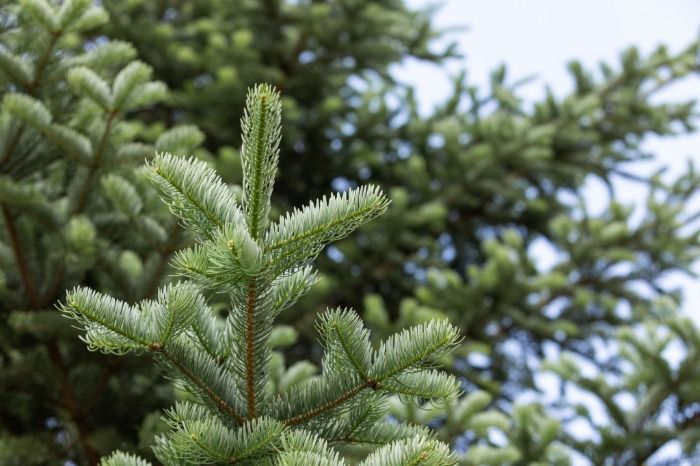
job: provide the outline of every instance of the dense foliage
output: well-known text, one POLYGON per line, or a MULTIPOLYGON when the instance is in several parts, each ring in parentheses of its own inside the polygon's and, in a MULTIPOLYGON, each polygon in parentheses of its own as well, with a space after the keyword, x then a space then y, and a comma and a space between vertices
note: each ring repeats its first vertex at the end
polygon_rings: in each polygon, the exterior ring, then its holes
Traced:
MULTIPOLYGON (((67 320, 60 317, 54 307, 73 285, 84 284, 130 300, 154 295, 167 270, 168 258, 184 240, 176 221, 147 185, 142 168, 144 158, 151 158, 156 150, 191 151, 202 141, 202 134, 192 126, 181 126, 152 134, 144 124, 132 118, 133 113, 163 99, 167 93, 164 83, 153 80, 151 67, 135 59, 135 48, 122 41, 103 41, 86 48, 84 34, 108 20, 105 11, 87 1, 65 2, 60 8, 41 1, 2 6, 3 29, 0 53, 0 87, 3 95, 0 110, 0 207, 2 211, 1 280, 0 296, 2 348, 0 464, 62 464, 66 460, 95 463, 100 453, 124 444, 133 449, 140 441, 135 429, 147 415, 173 398, 169 386, 156 384, 155 374, 140 370, 144 363, 136 359, 106 360, 88 353, 67 320)), ((141 433, 148 440, 148 428, 141 433)))
MULTIPOLYGON (((176 272, 188 280, 160 288, 157 300, 144 300, 135 307, 84 287, 69 292, 63 311, 83 325, 88 346, 107 353, 151 352, 194 397, 169 411, 170 432, 157 438, 154 453, 163 464, 207 464, 342 465, 346 462, 330 444, 370 447, 371 453, 360 465, 381 466, 418 463, 447 466, 457 463, 448 446, 433 439, 427 429, 387 422, 387 395, 399 394, 409 399, 432 400, 453 398, 460 392, 456 377, 430 369, 430 364, 459 341, 459 330, 444 319, 414 326, 388 338, 373 351, 368 332, 352 309, 327 310, 316 322, 325 349, 321 375, 297 378, 299 363, 286 367, 282 354, 271 351, 281 340, 273 331, 276 317, 305 294, 316 279, 310 263, 328 243, 341 238, 384 212, 389 201, 376 187, 366 186, 318 200, 284 215, 275 223, 269 222, 270 199, 278 166, 282 108, 276 91, 264 84, 250 91, 242 124, 243 193, 240 208, 232 192, 204 162, 159 154, 149 166, 149 177, 170 209, 197 238, 196 245, 179 252, 174 262, 176 272), (228 294, 230 311, 224 322, 207 305, 203 294, 228 294)), ((104 462, 109 465, 136 465, 144 462, 119 451, 104 462)))
MULTIPOLYGON (((672 54, 662 47, 645 57, 632 48, 622 53, 620 62, 591 70, 576 62, 569 65, 574 89, 565 97, 548 96, 531 107, 523 103, 504 69, 494 70, 489 88, 475 89, 463 75, 455 77, 453 95, 427 115, 419 115, 412 91, 389 68, 409 56, 441 63, 459 53, 452 47, 437 50, 429 13, 414 11, 397 0, 270 1, 216 0, 102 2, 81 19, 90 2, 52 2, 33 0, 3 6, 0 86, 2 90, 0 192, 3 207, 2 250, 2 392, 11 394, 0 410, 2 452, 25 456, 19 464, 43 463, 61 457, 80 462, 119 447, 136 452, 138 440, 134 427, 141 425, 143 455, 154 431, 163 428, 155 412, 174 396, 136 357, 107 364, 85 350, 53 308, 69 288, 80 283, 132 302, 152 295, 166 274, 169 255, 192 241, 162 206, 138 166, 155 151, 147 145, 209 161, 226 182, 241 185, 239 122, 247 88, 264 80, 282 90, 283 136, 271 218, 331 190, 341 191, 370 181, 381 186, 393 203, 386 214, 318 256, 319 284, 278 318, 299 333, 281 352, 308 377, 314 371, 302 361, 321 362, 313 321, 327 306, 356 307, 379 340, 409 326, 447 316, 465 337, 447 362, 463 383, 463 398, 419 409, 396 398, 390 408, 394 418, 428 425, 455 448, 463 465, 569 464, 571 454, 602 465, 677 464, 697 458, 700 419, 697 359, 700 335, 692 322, 678 311, 683 296, 665 280, 672 273, 688 271, 699 255, 697 215, 686 207, 698 192, 700 176, 692 166, 676 180, 662 174, 640 179, 634 163, 648 158, 642 147, 648 135, 670 136, 694 129, 698 111, 692 102, 665 102, 660 91, 698 71, 698 43, 672 54), (164 86, 146 83, 153 79, 166 83, 171 92, 132 105, 110 118, 118 92, 116 77, 136 55, 153 70, 138 83, 160 94, 164 86), (636 208, 618 203, 613 181, 621 176, 647 187, 648 198, 636 208), (609 204, 589 212, 582 186, 593 176, 611 187, 609 204), (561 386, 561 397, 554 400, 540 395, 542 373, 561 386), (557 259, 545 268, 537 254, 544 244, 557 259), (667 445, 679 446, 667 461, 653 456, 667 445), (113 410, 128 399, 139 403, 129 410, 113 410), (84 206, 77 210, 80 186, 86 186, 84 206)), ((211 296, 216 310, 226 312, 225 298, 211 296)))

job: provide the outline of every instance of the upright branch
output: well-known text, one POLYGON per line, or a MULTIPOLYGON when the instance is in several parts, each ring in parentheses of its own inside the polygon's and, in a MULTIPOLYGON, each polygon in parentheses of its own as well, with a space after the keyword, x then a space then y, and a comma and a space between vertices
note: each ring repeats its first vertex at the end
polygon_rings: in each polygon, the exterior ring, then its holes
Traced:
POLYGON ((281 106, 279 93, 270 86, 262 85, 255 88, 247 97, 246 108, 242 121, 242 138, 241 159, 243 170, 243 204, 250 233, 253 238, 257 240, 266 227, 271 204, 271 196, 278 164, 279 152, 279 147, 281 139, 281 106))
MULTIPOLYGON (((249 93, 246 102, 246 108, 241 122, 242 134, 241 160, 243 169, 243 206, 250 235, 254 240, 258 241, 262 231, 266 228, 271 204, 271 196, 278 163, 281 134, 281 106, 279 93, 270 86, 262 84, 249 93)), ((248 280, 245 302, 245 352, 246 396, 249 418, 257 417, 257 394, 260 388, 258 379, 261 375, 258 365, 261 355, 256 354, 256 325, 258 300, 257 277, 252 277, 248 280)))

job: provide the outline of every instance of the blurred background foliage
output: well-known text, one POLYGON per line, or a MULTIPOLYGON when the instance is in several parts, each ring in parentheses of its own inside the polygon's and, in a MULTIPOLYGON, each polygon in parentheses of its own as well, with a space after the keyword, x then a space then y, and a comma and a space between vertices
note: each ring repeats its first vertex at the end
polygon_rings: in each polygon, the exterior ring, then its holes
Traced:
MULTIPOLYGON (((34 0, 1 6, 0 87, 2 94, 0 200, 3 206, 0 389, 0 464, 93 464, 97 455, 117 447, 140 451, 160 425, 155 411, 176 396, 136 359, 104 364, 87 353, 70 328, 54 316, 53 305, 75 284, 84 283, 132 301, 148 295, 167 277, 167 257, 189 240, 142 182, 138 164, 156 149, 196 155, 211 162, 229 183, 239 184, 239 124, 247 87, 267 81, 282 90, 284 128, 280 176, 273 201, 283 210, 307 199, 370 181, 383 186, 393 200, 388 214, 327 251, 320 263, 322 283, 282 318, 294 329, 283 356, 290 362, 319 358, 312 321, 327 306, 351 306, 361 311, 379 338, 426 319, 449 318, 463 330, 464 343, 447 363, 464 382, 465 396, 453 405, 410 406, 397 398, 391 410, 396 419, 431 425, 460 452, 462 465, 567 465, 574 459, 596 465, 683 464, 698 458, 700 431, 700 334, 692 321, 678 311, 683 296, 662 281, 672 272, 688 272, 700 253, 699 214, 687 208, 700 187, 700 175, 692 164, 675 180, 658 174, 642 180, 634 175, 633 164, 648 158, 641 145, 649 135, 672 136, 694 130, 699 111, 693 102, 665 102, 657 93, 699 71, 699 43, 672 54, 662 46, 646 56, 632 48, 621 52, 619 61, 590 70, 575 62, 568 65, 575 89, 562 98, 549 94, 533 106, 525 106, 505 67, 493 71, 489 87, 475 88, 462 73, 454 77, 452 95, 426 115, 420 114, 414 90, 389 74, 389 67, 410 57, 442 65, 466 52, 446 42, 452 32, 435 30, 429 10, 415 10, 399 0, 260 1, 184 0, 66 1, 61 5, 34 0), (115 76, 135 59, 148 69, 134 87, 160 82, 152 100, 117 107, 115 76), (650 188, 641 213, 617 201, 612 179, 620 175, 650 188), (582 188, 592 176, 610 187, 610 203, 591 215, 582 188), (18 91, 37 101, 50 116, 41 126, 12 105, 18 91), (73 23, 56 23, 65 5, 77 5, 73 23), (654 462, 654 453, 674 443, 672 459, 654 462), (544 243, 556 260, 545 267, 537 254, 544 243), (96 94, 93 76, 104 80, 108 99, 96 94), (541 386, 543 376, 554 385, 555 397, 541 386), (23 271, 16 251, 29 251, 23 271), (28 282, 48 287, 31 292, 28 282)), ((314 370, 302 364, 300 375, 314 370)))

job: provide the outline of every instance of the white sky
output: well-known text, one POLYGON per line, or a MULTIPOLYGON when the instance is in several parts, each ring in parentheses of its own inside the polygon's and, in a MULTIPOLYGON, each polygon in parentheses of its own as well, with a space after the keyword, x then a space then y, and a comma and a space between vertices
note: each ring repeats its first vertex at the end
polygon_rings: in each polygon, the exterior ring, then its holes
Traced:
MULTIPOLYGON (((422 110, 426 111, 449 95, 451 88, 447 75, 467 68, 469 83, 485 86, 490 72, 502 63, 507 63, 509 82, 535 74, 538 79, 520 90, 520 95, 532 102, 542 97, 545 83, 558 95, 565 95, 572 85, 565 66, 570 59, 577 59, 588 69, 594 69, 601 60, 614 64, 618 63, 619 52, 633 44, 646 54, 663 42, 673 52, 679 51, 700 35, 700 0, 590 0, 586 1, 560 0, 444 0, 435 17, 436 27, 468 26, 468 30, 449 33, 449 37, 458 41, 460 50, 466 57, 462 60, 452 60, 446 70, 411 60, 393 69, 394 76, 415 86, 422 110)), ((650 137, 645 147, 657 155, 656 162, 640 164, 634 172, 641 174, 649 173, 661 165, 668 166, 670 175, 682 173, 687 159, 693 159, 700 167, 700 132, 693 135, 663 139, 650 137)), ((685 295, 683 310, 700 323, 700 280, 675 275, 668 278, 667 284, 682 287, 685 295)), ((658 97, 674 100, 700 99, 700 78, 696 76, 670 88, 658 97)), ((619 182, 617 192, 624 203, 642 202, 646 192, 637 186, 619 182)), ((599 184, 592 182, 587 185, 586 194, 593 212, 600 211, 594 207, 605 205, 607 197, 599 184)), ((436 3, 424 0, 408 0, 409 6, 422 7, 436 3)), ((675 451, 676 445, 655 456, 656 460, 675 451)), ((700 200, 696 199, 688 208, 697 211, 700 207, 700 200)))
MULTIPOLYGON (((538 78, 519 90, 521 95, 529 101, 540 99, 546 83, 558 95, 564 95, 571 89, 572 83, 565 66, 568 61, 576 58, 588 69, 595 69, 600 61, 617 63, 620 52, 630 45, 637 45, 644 55, 663 42, 673 52, 679 51, 700 35, 700 0, 591 0, 587 1, 543 0, 445 0, 435 16, 436 28, 464 27, 468 30, 447 33, 449 38, 457 41, 465 58, 451 61, 446 69, 411 60, 394 68, 393 74, 401 80, 415 85, 422 110, 426 111, 449 95, 451 88, 448 76, 467 68, 469 83, 486 86, 490 72, 502 63, 507 63, 510 82, 532 74, 538 78)), ((669 167, 669 175, 682 173, 687 160, 692 158, 700 166, 700 132, 692 135, 662 139, 650 137, 645 147, 658 155, 655 162, 638 164, 635 173, 648 174, 661 165, 669 167)), ((686 298, 684 309, 700 323, 700 284, 696 279, 674 276, 666 280, 670 285, 683 287, 686 298)), ((694 76, 659 94, 660 98, 682 101, 691 98, 700 99, 700 77, 694 76)), ((626 203, 641 202, 646 192, 637 186, 619 182, 619 199, 626 203)), ((605 191, 600 184, 591 181, 586 190, 594 214, 597 206, 605 206, 605 191)), ((411 6, 421 8, 435 3, 427 0, 407 0, 411 6)), ((700 210, 700 201, 696 200, 688 209, 700 210)))
MULTIPOLYGON (((700 34, 700 3, 696 0, 591 0, 587 1, 545 0, 445 0, 442 7, 435 16, 435 24, 439 28, 466 26, 468 30, 449 33, 450 38, 457 40, 466 59, 453 61, 448 68, 453 71, 467 67, 471 82, 486 83, 489 72, 502 63, 507 63, 511 77, 522 77, 535 74, 541 79, 526 90, 525 97, 541 96, 542 84, 548 83, 558 94, 570 89, 570 81, 564 65, 571 59, 577 59, 589 66, 596 65, 600 60, 613 61, 626 46, 636 45, 643 51, 652 51, 659 43, 665 43, 674 51, 687 45, 700 34)), ((417 84, 426 107, 449 94, 449 85, 438 68, 409 63, 399 77, 417 84)), ((433 3, 426 0, 408 0, 409 4, 420 8, 433 3)), ((694 94, 700 95, 700 82, 695 81, 694 94)))

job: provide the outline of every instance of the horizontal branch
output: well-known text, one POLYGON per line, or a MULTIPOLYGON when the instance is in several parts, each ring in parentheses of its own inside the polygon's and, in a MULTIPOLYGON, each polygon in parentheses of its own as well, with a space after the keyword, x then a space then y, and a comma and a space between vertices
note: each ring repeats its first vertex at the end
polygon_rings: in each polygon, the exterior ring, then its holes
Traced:
POLYGON ((372 380, 368 380, 345 392, 336 398, 320 405, 310 410, 295 416, 285 421, 286 425, 295 425, 302 424, 315 417, 327 411, 336 407, 352 398, 358 394, 363 390, 367 388, 378 388, 377 382, 372 380))

